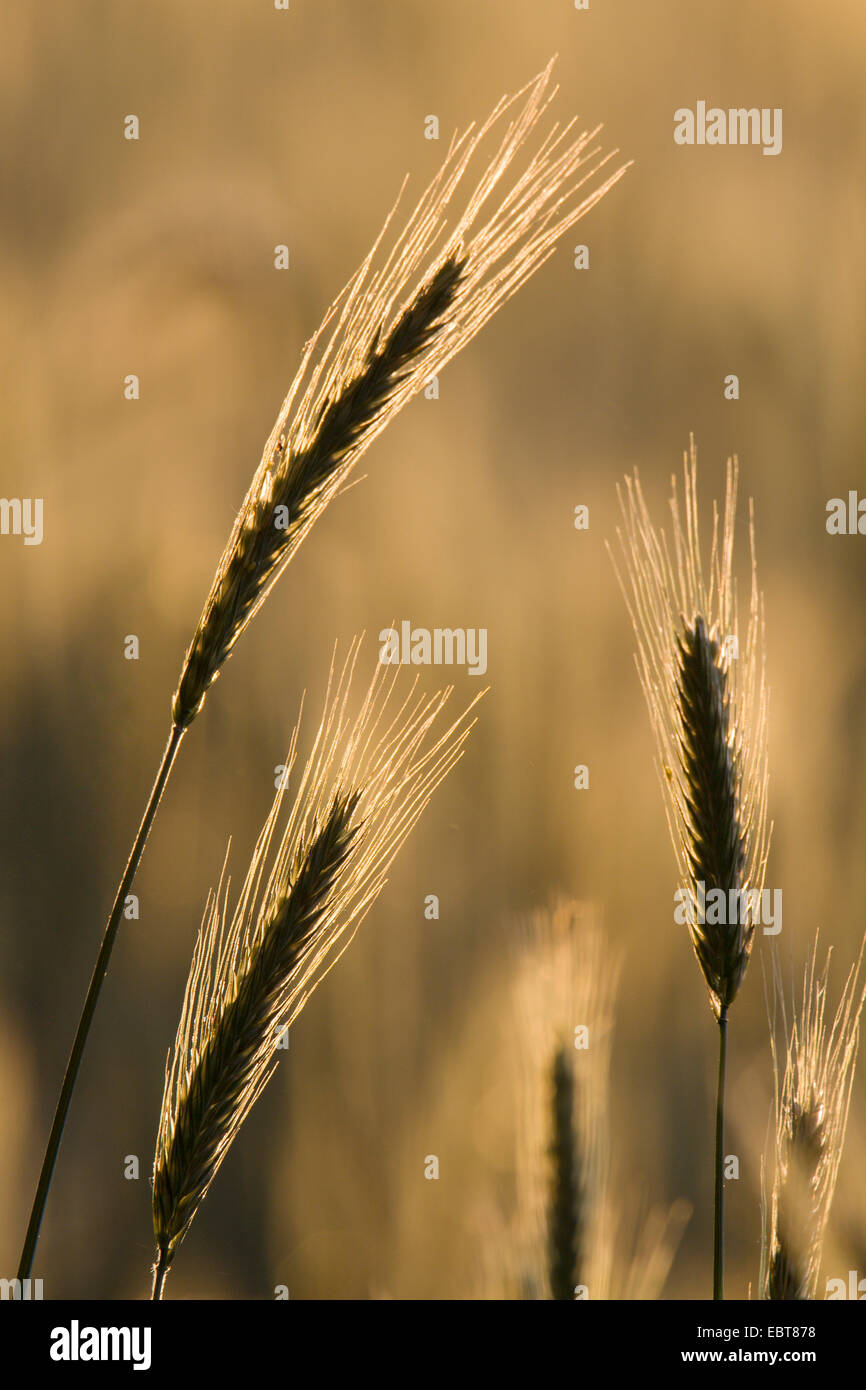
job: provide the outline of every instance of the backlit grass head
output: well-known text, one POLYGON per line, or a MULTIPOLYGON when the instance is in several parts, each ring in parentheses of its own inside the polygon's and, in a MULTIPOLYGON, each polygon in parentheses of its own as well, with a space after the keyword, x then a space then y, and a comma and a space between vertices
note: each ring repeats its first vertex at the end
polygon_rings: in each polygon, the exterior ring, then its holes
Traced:
MULTIPOLYGON (((157 1253, 156 1294, 222 1162, 281 1057, 278 1042, 345 947, 384 886, 390 864, 435 790, 459 757, 471 725, 465 715, 439 733, 434 730, 451 690, 425 697, 415 694, 417 679, 400 700, 395 693, 400 670, 378 667, 358 717, 349 719, 348 702, 357 646, 353 646, 339 679, 331 683, 323 717, 288 816, 284 816, 285 778, 264 826, 233 912, 229 912, 226 876, 209 899, 194 954, 171 1061, 167 1071, 154 1165, 153 1214, 157 1253)), ((295 761, 296 729, 287 766, 295 761)))
POLYGON ((859 1039, 860 1021, 866 990, 860 979, 863 949, 848 975, 832 1022, 826 1016, 829 952, 822 972, 817 970, 818 934, 804 973, 802 1000, 789 1023, 785 1017, 784 994, 777 970, 774 979, 775 995, 785 1023, 783 1068, 781 1076, 775 1039, 771 1033, 776 1081, 775 1172, 772 1194, 765 1211, 761 1287, 764 1298, 785 1301, 813 1300, 818 1296, 824 1239, 843 1150, 859 1039))
POLYGON ((444 163, 397 234, 392 234, 395 206, 367 256, 306 346, 295 379, 282 405, 224 551, 185 660, 173 702, 173 724, 181 729, 191 724, 240 635, 329 502, 341 491, 361 455, 409 400, 465 346, 519 287, 550 257, 559 238, 603 197, 625 171, 625 165, 593 182, 615 152, 602 156, 595 140, 599 129, 577 134, 574 120, 541 136, 539 128, 558 90, 550 85, 552 63, 514 97, 502 98, 482 125, 453 138, 444 163))
POLYGON ((767 692, 765 683, 763 606, 756 579, 753 518, 750 510, 751 574, 747 629, 741 638, 733 567, 737 492, 737 460, 728 461, 724 513, 714 506, 711 552, 706 566, 702 554, 698 516, 696 457, 693 442, 684 463, 682 505, 672 479, 671 539, 652 523, 637 472, 619 493, 624 526, 618 533, 623 565, 617 570, 637 637, 637 664, 656 739, 659 773, 682 886, 695 905, 715 889, 734 907, 721 922, 702 921, 694 911, 688 929, 717 1017, 724 1015, 740 988, 752 949, 755 922, 750 905, 763 886, 770 832, 767 822, 767 692))

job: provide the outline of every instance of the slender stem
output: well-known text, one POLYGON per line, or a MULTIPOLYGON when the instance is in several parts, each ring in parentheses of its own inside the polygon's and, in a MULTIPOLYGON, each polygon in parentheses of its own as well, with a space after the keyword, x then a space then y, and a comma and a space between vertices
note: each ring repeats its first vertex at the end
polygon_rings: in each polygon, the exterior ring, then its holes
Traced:
POLYGON ((166 1248, 161 1248, 159 1252, 159 1256, 154 1272, 154 1280, 152 1296, 152 1301, 161 1301, 163 1297, 163 1293, 165 1281, 169 1268, 166 1248))
POLYGON ((716 1121, 715 1154, 714 1248, 714 1300, 724 1300, 724 1162, 725 1096, 727 1018, 726 1007, 719 1016, 719 1064, 716 1121))
POLYGON ((18 1279, 24 1279, 30 1275, 44 1210, 81 1060, 129 890, 134 880, 148 836, 185 730, 175 725, 172 730, 107 924, 69 1058, 44 1158, 18 1270, 18 1279))

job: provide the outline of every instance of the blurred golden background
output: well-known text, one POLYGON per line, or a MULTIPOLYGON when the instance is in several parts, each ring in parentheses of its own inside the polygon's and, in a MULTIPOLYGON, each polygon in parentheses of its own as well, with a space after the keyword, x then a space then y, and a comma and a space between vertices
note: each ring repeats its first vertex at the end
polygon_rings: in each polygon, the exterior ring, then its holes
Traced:
MULTIPOLYGON (((701 9, 681 2, 459 1, 293 0, 289 12, 224 0, 47 6, 12 1, 0 17, 0 121, 5 194, 0 251, 3 495, 44 498, 44 544, 0 541, 0 760, 3 769, 0 964, 0 1274, 13 1275, 66 1056, 112 897, 168 730, 170 697, 217 560, 305 341, 368 248, 407 171, 418 193, 443 159, 448 139, 559 55, 556 117, 596 124, 635 166, 441 378, 439 400, 415 399, 364 458, 365 481, 330 507, 230 661, 186 744, 137 881, 142 915, 122 928, 68 1125, 34 1270, 49 1297, 145 1297, 150 1290, 150 1168, 163 1080, 196 929, 231 833, 234 881, 242 878, 305 689, 308 738, 316 725, 333 644, 365 628, 371 670, 378 631, 404 616, 420 626, 487 627, 491 686, 463 763, 436 795, 356 941, 293 1028, 290 1051, 223 1168, 178 1258, 168 1297, 269 1298, 280 1283, 295 1297, 467 1298, 491 1263, 489 1210, 513 1207, 516 1099, 509 944, 513 920, 564 892, 599 905, 612 941, 625 952, 611 1063, 615 1157, 626 1188, 654 1207, 685 1197, 694 1207, 665 1291, 674 1298, 711 1290, 711 1151, 716 1038, 699 971, 671 912, 674 872, 628 619, 603 542, 616 534, 616 482, 637 465, 658 520, 693 430, 707 522, 730 454, 740 456, 742 521, 754 496, 771 691, 771 816, 776 824, 767 883, 784 891, 782 958, 798 972, 817 926, 834 951, 837 990, 863 934, 866 745, 865 540, 825 534, 825 505, 863 480, 866 241, 866 16, 857 0, 701 9), (784 149, 676 147, 672 112, 698 102, 784 109, 784 149), (572 243, 589 244, 590 270, 573 268, 572 243), (291 270, 273 270, 275 244, 290 245, 291 270), (574 764, 589 765, 590 790, 572 789, 574 764), (122 139, 126 114, 140 116, 140 141, 122 139), (126 374, 140 375, 141 400, 123 399, 126 374), (573 529, 576 504, 590 506, 589 531, 573 529), (726 374, 739 375, 741 399, 724 400, 726 374), (423 917, 428 893, 440 895, 440 920, 423 917), (138 662, 122 657, 128 633, 142 643, 138 662), (440 142, 423 138, 429 113, 440 118, 440 142), (423 1178, 429 1153, 440 1157, 440 1180, 423 1178), (122 1177, 129 1154, 140 1157, 140 1180, 122 1177)), ((730 1297, 758 1279, 760 1164, 771 1091, 761 943, 731 1020, 729 1148, 740 1156, 741 1179, 728 1184, 730 1297)), ((866 1153, 866 1065, 855 1079, 851 1122, 826 1253, 826 1274, 866 1273, 866 1211, 857 1181, 866 1153)), ((457 672, 457 701, 476 694, 479 680, 457 672)), ((453 672, 423 672, 431 689, 453 672)))

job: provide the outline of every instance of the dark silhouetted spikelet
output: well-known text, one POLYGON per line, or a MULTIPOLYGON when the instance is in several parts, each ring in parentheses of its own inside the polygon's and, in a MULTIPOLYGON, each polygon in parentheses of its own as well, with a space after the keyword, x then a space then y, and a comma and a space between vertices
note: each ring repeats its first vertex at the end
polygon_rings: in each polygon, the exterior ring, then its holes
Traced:
POLYGON ((553 1062, 551 1080, 552 1101, 551 1110, 552 1125, 550 1196, 548 1216, 549 1280, 552 1298, 556 1300, 573 1300, 575 1287, 580 1284, 582 1201, 575 1089, 577 1084, 571 1059, 564 1047, 557 1050, 553 1062))

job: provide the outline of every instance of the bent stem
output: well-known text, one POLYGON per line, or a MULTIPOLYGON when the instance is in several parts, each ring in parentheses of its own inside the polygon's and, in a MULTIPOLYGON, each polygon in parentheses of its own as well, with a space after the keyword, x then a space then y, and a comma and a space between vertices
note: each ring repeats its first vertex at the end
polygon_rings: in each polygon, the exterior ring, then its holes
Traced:
POLYGON ((114 902, 94 969, 69 1058, 43 1162, 18 1269, 18 1279, 24 1279, 30 1276, 43 1215, 66 1120, 89 1031, 107 969, 128 893, 133 883, 158 808, 186 728, 173 725, 153 787, 114 902))
POLYGON ((719 1017, 719 1061, 716 1120, 715 1159, 714 1242, 714 1273, 713 1300, 724 1300, 724 1148, 727 1009, 723 1008, 719 1017))

